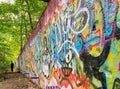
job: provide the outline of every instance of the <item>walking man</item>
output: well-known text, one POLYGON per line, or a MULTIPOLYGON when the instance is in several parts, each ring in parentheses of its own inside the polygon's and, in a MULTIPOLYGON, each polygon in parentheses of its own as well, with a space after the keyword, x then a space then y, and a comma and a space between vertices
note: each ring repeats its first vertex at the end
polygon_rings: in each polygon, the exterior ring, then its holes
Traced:
POLYGON ((14 64, 11 60, 11 72, 13 72, 14 68, 14 64))

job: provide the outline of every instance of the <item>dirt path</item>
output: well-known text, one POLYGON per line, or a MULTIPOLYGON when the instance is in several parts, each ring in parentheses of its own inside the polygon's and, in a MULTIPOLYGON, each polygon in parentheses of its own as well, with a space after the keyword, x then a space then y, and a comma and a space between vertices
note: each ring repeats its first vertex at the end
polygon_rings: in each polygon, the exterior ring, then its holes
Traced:
POLYGON ((4 80, 3 76, 1 79, 0 77, 0 89, 39 89, 36 85, 31 82, 26 78, 24 78, 26 77, 19 73, 8 73, 10 74, 6 74, 6 78, 4 80))

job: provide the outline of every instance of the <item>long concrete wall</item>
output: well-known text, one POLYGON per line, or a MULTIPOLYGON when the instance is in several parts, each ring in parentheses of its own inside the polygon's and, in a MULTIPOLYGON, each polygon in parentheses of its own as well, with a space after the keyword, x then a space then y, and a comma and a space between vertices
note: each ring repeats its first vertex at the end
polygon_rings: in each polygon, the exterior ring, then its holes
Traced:
POLYGON ((39 85, 43 89, 113 89, 114 86, 116 89, 120 89, 120 0, 51 0, 45 11, 32 34, 25 47, 18 60, 21 71, 34 82, 39 85))

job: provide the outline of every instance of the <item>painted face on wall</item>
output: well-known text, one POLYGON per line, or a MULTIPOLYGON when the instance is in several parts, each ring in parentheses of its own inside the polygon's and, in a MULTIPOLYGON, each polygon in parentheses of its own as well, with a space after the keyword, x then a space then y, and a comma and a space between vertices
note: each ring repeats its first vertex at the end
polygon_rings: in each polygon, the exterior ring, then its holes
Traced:
POLYGON ((72 59, 73 61, 72 57, 72 53, 71 50, 68 50, 68 51, 63 62, 64 63, 64 67, 62 68, 63 72, 63 76, 64 75, 68 77, 71 73, 73 70, 72 66, 73 66, 72 62, 73 63, 72 59))
POLYGON ((49 77, 50 69, 50 54, 49 50, 47 46, 47 39, 48 38, 44 37, 44 42, 42 52, 42 71, 45 77, 49 77))

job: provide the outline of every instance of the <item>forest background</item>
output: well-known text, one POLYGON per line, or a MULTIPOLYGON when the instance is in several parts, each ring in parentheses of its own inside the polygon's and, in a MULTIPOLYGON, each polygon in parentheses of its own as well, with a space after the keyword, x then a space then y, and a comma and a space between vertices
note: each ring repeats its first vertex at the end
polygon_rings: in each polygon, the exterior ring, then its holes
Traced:
POLYGON ((48 3, 41 0, 9 0, 7 1, 5 0, 5 2, 0 2, 0 73, 8 71, 10 66, 11 61, 13 61, 15 63, 25 44, 29 38, 29 37, 36 26, 36 25, 45 9, 48 3))

